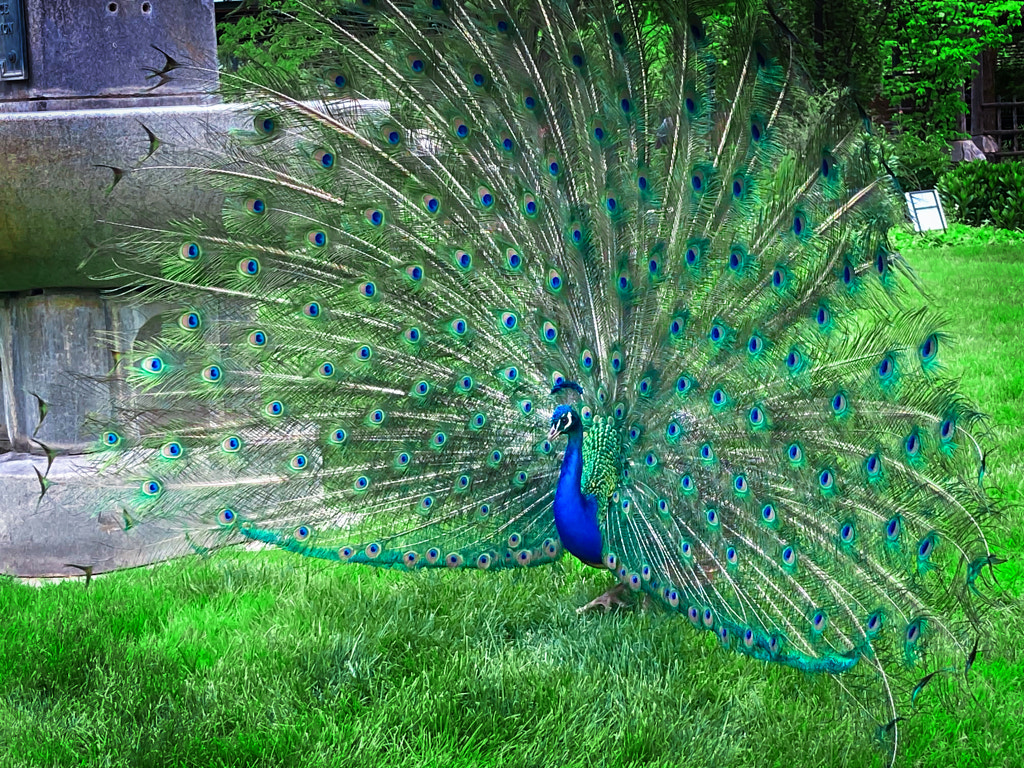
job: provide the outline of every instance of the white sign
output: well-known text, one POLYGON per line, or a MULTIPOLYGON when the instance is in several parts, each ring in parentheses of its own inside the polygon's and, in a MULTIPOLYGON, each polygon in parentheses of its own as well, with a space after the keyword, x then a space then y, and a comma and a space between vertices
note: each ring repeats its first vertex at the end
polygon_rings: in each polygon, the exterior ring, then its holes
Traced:
POLYGON ((946 231, 947 227, 946 219, 937 190, 931 189, 905 193, 909 213, 916 232, 935 230, 940 230, 946 231))

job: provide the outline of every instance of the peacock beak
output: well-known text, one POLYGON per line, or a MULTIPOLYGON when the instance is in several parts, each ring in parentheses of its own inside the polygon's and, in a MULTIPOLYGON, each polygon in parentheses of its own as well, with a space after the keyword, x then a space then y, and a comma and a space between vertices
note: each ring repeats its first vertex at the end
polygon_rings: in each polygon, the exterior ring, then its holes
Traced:
POLYGON ((550 441, 553 441, 560 433, 557 424, 553 424, 546 438, 550 441))

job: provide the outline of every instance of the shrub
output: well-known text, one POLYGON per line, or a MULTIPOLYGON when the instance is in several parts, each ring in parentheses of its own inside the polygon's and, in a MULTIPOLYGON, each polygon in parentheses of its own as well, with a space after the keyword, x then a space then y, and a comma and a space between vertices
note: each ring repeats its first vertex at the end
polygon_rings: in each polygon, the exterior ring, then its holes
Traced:
POLYGON ((902 191, 911 191, 935 188, 938 179, 951 169, 950 146, 946 141, 940 138, 925 140, 911 134, 903 134, 896 140, 893 150, 895 157, 894 170, 902 191))
POLYGON ((957 221, 974 226, 989 223, 998 228, 1024 230, 1024 162, 991 163, 980 161, 971 161, 958 164, 941 178, 938 186, 947 214, 957 221))

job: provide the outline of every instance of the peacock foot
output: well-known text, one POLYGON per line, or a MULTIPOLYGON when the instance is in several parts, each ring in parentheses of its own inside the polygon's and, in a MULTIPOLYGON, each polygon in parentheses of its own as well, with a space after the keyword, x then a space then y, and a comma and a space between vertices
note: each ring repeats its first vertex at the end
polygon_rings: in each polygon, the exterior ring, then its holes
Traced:
POLYGON ((577 608, 577 613, 581 614, 599 609, 601 609, 606 612, 616 607, 626 607, 632 604, 623 597, 629 592, 627 585, 619 583, 614 586, 603 594, 585 605, 577 608))

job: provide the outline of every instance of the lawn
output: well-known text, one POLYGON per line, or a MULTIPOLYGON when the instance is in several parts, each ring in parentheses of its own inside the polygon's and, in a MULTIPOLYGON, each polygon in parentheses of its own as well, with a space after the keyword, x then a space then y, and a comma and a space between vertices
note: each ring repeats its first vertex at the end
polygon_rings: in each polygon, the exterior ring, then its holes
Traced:
MULTIPOLYGON (((569 563, 517 573, 395 573, 312 563, 276 552, 225 554, 100 577, 86 589, 79 580, 38 588, 0 577, 0 766, 506 766, 796 766, 885 765, 874 734, 833 680, 775 668, 723 653, 712 638, 669 616, 635 610, 579 618, 574 608, 606 588, 609 576, 569 563)), ((957 344, 943 354, 948 368, 991 419, 990 477, 1003 489, 1008 508, 996 545, 1011 560, 1000 568, 1002 584, 1018 598, 1024 589, 1017 553, 1024 549, 1024 300, 1024 245, 904 249, 935 303, 946 311, 957 344)), ((1019 766, 1024 735, 1024 669, 1018 625, 1007 618, 974 674, 976 701, 951 713, 927 707, 903 725, 900 764, 918 766, 1019 766)))

